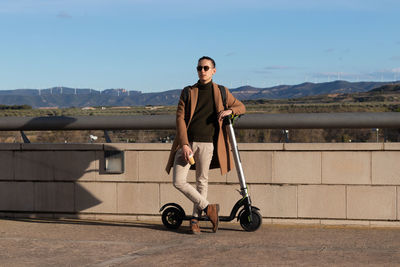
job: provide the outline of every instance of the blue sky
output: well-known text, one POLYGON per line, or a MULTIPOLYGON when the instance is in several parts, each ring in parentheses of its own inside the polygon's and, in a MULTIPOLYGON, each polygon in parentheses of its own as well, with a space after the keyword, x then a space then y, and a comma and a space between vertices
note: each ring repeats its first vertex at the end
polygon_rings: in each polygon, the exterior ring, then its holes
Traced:
POLYGON ((257 87, 268 87, 279 84, 296 84, 304 82, 325 82, 339 79, 353 81, 385 81, 400 80, 400 40, 398 15, 400 11, 400 0, 338 0, 334 1, 316 0, 260 0, 232 1, 134 0, 0 0, 0 89, 35 88, 47 88, 53 86, 64 86, 102 90, 110 88, 121 88, 151 92, 182 88, 197 81, 195 68, 198 58, 204 55, 212 56, 217 62, 217 72, 213 80, 232 88, 248 84, 257 87))

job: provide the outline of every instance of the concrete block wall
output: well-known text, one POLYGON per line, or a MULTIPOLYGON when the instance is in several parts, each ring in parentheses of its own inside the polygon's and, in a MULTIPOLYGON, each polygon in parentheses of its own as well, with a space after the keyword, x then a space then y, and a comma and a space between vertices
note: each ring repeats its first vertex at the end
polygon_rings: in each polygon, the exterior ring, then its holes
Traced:
MULTIPOLYGON (((102 219, 152 219, 159 220, 159 209, 164 203, 173 202, 180 203, 189 215, 192 210, 192 204, 171 185, 171 177, 164 170, 171 146, 167 144, 0 144, 0 216, 33 216, 102 219), (108 174, 104 172, 104 150, 123 150, 125 154, 125 172, 121 174, 108 174)), ((254 206, 259 207, 266 223, 297 223, 387 225, 400 226, 400 165, 398 161, 400 154, 400 143, 374 143, 286 144, 238 144, 246 178, 254 206)), ((221 176, 219 170, 210 170, 209 201, 220 203, 222 215, 228 215, 231 209, 240 196, 236 191, 239 187, 236 171, 221 176)), ((194 172, 190 172, 189 181, 194 182, 194 172)))

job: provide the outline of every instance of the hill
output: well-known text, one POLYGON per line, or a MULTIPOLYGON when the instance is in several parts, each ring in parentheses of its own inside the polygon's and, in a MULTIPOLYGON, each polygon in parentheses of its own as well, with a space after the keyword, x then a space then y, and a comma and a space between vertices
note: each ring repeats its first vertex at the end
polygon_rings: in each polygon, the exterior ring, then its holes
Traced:
MULTIPOLYGON (((176 105, 180 95, 181 89, 171 90, 154 93, 143 93, 140 91, 130 91, 122 88, 100 91, 88 88, 80 89, 65 87, 55 87, 46 89, 30 89, 0 90, 0 104, 5 105, 29 105, 34 108, 45 107, 57 107, 61 108, 95 106, 134 106, 157 105, 176 105)), ((324 83, 304 83, 296 85, 283 85, 266 88, 258 88, 247 86, 231 89, 231 91, 239 100, 276 99, 300 99, 314 97, 321 99, 320 94, 331 101, 336 101, 351 93, 360 93, 367 92, 371 90, 378 90, 382 91, 381 87, 385 86, 394 90, 390 85, 393 82, 360 82, 335 81, 324 83), (335 98, 329 97, 329 95, 339 97, 335 98)))
POLYGON ((359 103, 366 102, 364 103, 379 102, 400 102, 400 84, 395 84, 393 85, 385 85, 371 90, 366 92, 346 93, 335 93, 315 95, 308 96, 304 97, 284 99, 265 99, 243 100, 247 104, 315 104, 338 103, 336 104, 345 103, 359 103))
POLYGON ((269 88, 260 89, 249 87, 242 87, 231 90, 243 99, 284 99, 297 98, 316 95, 331 94, 338 94, 360 92, 365 92, 389 83, 377 82, 353 82, 341 81, 337 81, 322 83, 304 83, 297 85, 290 86, 286 85, 282 85, 269 88))

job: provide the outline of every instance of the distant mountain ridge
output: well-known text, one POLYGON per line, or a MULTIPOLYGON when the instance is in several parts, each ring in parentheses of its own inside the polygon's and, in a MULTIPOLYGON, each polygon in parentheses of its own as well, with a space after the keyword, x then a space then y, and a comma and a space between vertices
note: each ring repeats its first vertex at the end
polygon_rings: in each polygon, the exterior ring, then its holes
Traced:
MULTIPOLYGON (((176 105, 180 96, 181 89, 171 90, 154 93, 143 93, 140 91, 130 91, 122 88, 99 91, 94 89, 87 88, 83 89, 64 87, 55 87, 46 89, 28 89, 0 90, 0 104, 5 105, 29 105, 34 108, 45 107, 57 107, 61 108, 74 107, 99 106, 133 106, 156 105, 176 105)), ((272 99, 291 99, 317 95, 332 94, 343 94, 359 92, 366 92, 387 85, 393 84, 395 82, 351 82, 338 80, 338 81, 322 83, 304 83, 296 85, 282 85, 266 88, 257 88, 250 86, 244 86, 233 89, 230 89, 233 95, 241 100, 272 99)))

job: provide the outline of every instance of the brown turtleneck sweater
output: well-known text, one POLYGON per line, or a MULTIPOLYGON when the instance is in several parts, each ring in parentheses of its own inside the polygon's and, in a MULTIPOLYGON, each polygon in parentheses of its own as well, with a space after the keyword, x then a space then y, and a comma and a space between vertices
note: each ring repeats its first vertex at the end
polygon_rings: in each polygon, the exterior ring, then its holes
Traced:
POLYGON ((217 134, 218 125, 216 108, 215 107, 213 91, 213 86, 212 81, 208 83, 203 85, 203 84, 198 83, 198 98, 196 107, 191 121, 188 130, 187 130, 189 142, 213 142, 218 135, 217 134))

